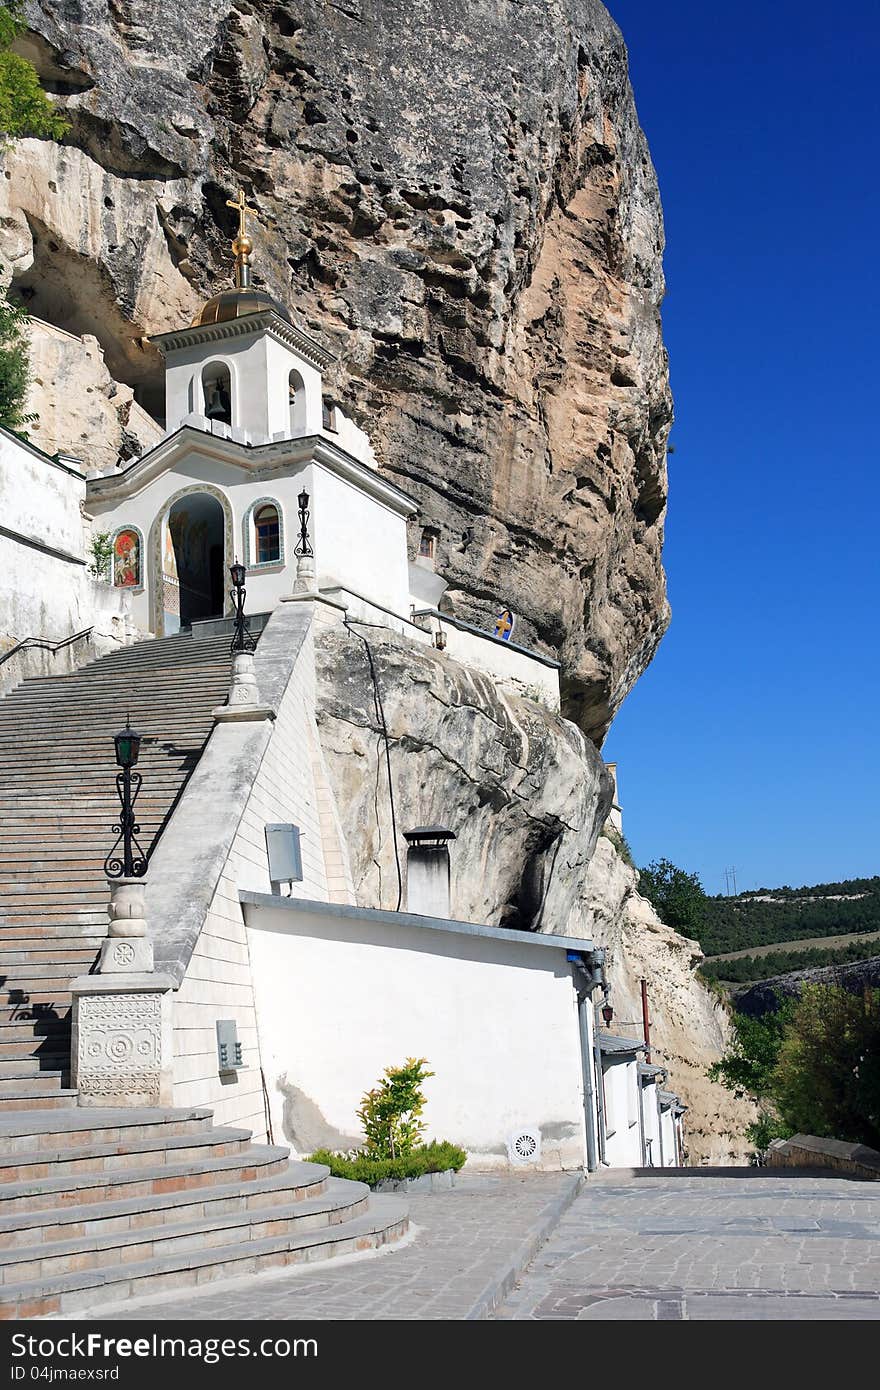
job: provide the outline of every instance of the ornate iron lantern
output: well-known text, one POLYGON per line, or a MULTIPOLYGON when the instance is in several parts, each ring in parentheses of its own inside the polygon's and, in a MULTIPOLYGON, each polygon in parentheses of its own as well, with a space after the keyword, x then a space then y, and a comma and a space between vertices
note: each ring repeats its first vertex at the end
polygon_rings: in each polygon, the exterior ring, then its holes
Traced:
POLYGON ((254 652, 256 645, 255 641, 249 630, 244 611, 246 592, 245 583, 246 567, 236 560, 230 567, 232 586, 230 593, 234 607, 234 633, 230 649, 233 655, 239 652, 254 652))
POLYGON ((309 510, 309 493, 303 489, 298 496, 299 532, 299 538, 294 548, 294 554, 298 557, 313 556, 314 553, 310 542, 308 530, 309 510))
POLYGON ((133 769, 139 755, 141 736, 132 729, 127 714, 126 727, 114 736, 116 761, 121 770, 116 774, 116 786, 121 805, 119 820, 112 828, 117 837, 105 861, 104 870, 108 878, 135 878, 144 876, 147 869, 147 860, 137 840, 140 828, 136 821, 134 807, 142 782, 142 775, 133 769))
POLYGON ((614 1014, 613 1008, 607 996, 601 1010, 601 1014, 606 1027, 610 1027, 614 1014))

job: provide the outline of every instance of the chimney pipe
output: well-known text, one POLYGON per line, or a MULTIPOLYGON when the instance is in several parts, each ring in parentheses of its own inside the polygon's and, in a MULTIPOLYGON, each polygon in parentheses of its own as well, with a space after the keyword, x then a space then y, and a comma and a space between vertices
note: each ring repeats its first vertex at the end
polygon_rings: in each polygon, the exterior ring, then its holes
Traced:
POLYGON ((650 1065, 651 1061, 650 1040, 650 1024, 648 1006, 647 983, 645 979, 641 979, 641 997, 644 1040, 647 1048, 646 1056, 646 1060, 650 1065))
POLYGON ((407 858, 407 910, 412 913, 444 919, 451 916, 451 872, 449 842, 456 838, 454 832, 438 826, 416 828, 403 834, 408 843, 407 858))

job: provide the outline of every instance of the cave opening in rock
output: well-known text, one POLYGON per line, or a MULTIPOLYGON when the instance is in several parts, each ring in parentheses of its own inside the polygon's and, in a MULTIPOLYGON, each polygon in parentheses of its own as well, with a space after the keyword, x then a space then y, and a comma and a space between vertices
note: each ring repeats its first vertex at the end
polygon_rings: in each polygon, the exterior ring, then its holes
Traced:
POLYGON ((136 401, 160 426, 164 424, 165 403, 163 366, 159 353, 147 340, 140 329, 125 318, 117 303, 116 292, 106 272, 87 256, 80 255, 61 243, 44 223, 28 214, 27 218, 33 240, 33 261, 27 269, 14 268, 7 298, 23 307, 28 314, 77 337, 92 334, 100 343, 108 371, 114 380, 131 386, 136 401))

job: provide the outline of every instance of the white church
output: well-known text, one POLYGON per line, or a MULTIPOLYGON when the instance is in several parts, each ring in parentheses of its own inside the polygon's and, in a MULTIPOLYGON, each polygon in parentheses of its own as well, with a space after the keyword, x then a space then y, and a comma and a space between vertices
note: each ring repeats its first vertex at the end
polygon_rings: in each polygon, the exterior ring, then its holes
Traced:
MULTIPOLYGON (((290 1146, 296 1154, 357 1145, 359 1099, 392 1060, 425 1055, 434 1073, 427 1113, 429 1136, 461 1143, 476 1166, 597 1169, 682 1162, 681 1104, 660 1086, 667 1073, 641 1061, 642 1044, 601 1031, 596 1008, 607 1001, 603 953, 592 940, 457 921, 450 910, 455 827, 408 827, 407 893, 399 911, 360 908, 354 891, 347 840, 355 833, 331 788, 316 725, 314 643, 323 627, 355 621, 376 623, 422 646, 431 646, 506 690, 559 709, 559 666, 511 640, 512 618, 501 609, 495 631, 481 631, 445 612, 430 527, 419 533, 416 559, 408 559, 407 528, 418 518, 415 502, 381 473, 367 435, 329 399, 322 383, 331 355, 293 323, 283 305, 252 285, 248 208, 239 194, 234 287, 214 295, 191 324, 153 338, 165 359, 165 436, 149 451, 103 476, 86 478, 75 458, 48 455, 5 431, 0 438, 1 549, 9 575, 27 569, 16 603, 21 636, 58 624, 104 631, 108 656, 88 667, 69 651, 70 675, 47 682, 75 700, 99 689, 103 671, 144 735, 144 798, 165 776, 157 751, 167 724, 195 717, 196 685, 177 685, 173 652, 227 651, 233 627, 230 567, 241 564, 255 651, 237 657, 229 696, 205 695, 205 737, 184 777, 153 810, 157 826, 145 874, 112 884, 109 935, 105 908, 76 909, 85 939, 100 955, 97 968, 71 968, 72 1050, 66 1094, 77 1107, 210 1107, 217 1121, 290 1146), (87 557, 93 536, 109 537, 112 567, 104 582, 88 575, 87 557)), ((26 711, 28 680, 0 702, 26 711)))

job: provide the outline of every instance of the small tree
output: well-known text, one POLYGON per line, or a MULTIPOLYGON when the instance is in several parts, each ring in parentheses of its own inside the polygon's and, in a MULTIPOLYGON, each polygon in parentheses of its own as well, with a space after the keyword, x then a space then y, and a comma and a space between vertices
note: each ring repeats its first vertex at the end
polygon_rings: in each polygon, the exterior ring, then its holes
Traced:
POLYGON ((698 876, 679 868, 667 859, 663 858, 639 870, 639 891, 652 903, 658 914, 667 925, 690 936, 698 936, 705 920, 706 896, 698 876))
POLYGON ((804 1132, 880 1148, 880 992, 867 989, 863 995, 850 993, 839 986, 805 985, 787 1023, 769 1088, 779 1114, 791 1132, 804 1132))
POLYGON ((25 412, 24 407, 30 382, 30 368, 26 330, 28 319, 24 312, 4 299, 0 299, 0 425, 27 438, 26 427, 36 420, 36 416, 25 412))
MULTIPOLYGON (((12 42, 27 28, 21 14, 22 0, 0 0, 0 140, 30 136, 60 139, 70 128, 40 86, 39 76, 31 63, 11 50, 12 42)), ((0 300, 0 425, 26 437, 26 426, 38 418, 23 411, 30 380, 30 370, 26 332, 27 314, 4 300, 0 300)))
POLYGON ((420 1120, 426 1101, 422 1088, 424 1081, 435 1074, 427 1069, 427 1060, 410 1058, 400 1067, 388 1067, 380 1084, 362 1097, 361 1106, 357 1113, 365 1131, 367 1156, 378 1158, 393 1158, 412 1152, 426 1127, 420 1120))
POLYGON ((722 1084, 739 1098, 746 1097, 759 1107, 759 1119, 745 1129, 747 1138, 759 1152, 763 1152, 773 1138, 789 1136, 794 1131, 786 1126, 777 1112, 773 1099, 772 1081, 786 1031, 794 1006, 791 1000, 780 1001, 778 1008, 757 1018, 736 1012, 733 1016, 734 1039, 730 1050, 708 1069, 708 1079, 722 1084))
POLYGON ((12 43, 27 27, 21 15, 22 0, 3 0, 0 4, 0 133, 9 137, 24 137, 29 136, 59 139, 69 130, 69 125, 57 111, 40 85, 39 77, 33 65, 23 57, 11 51, 12 43))
POLYGON ((110 580, 110 568, 113 548, 109 532, 99 532, 93 536, 89 547, 92 560, 88 572, 98 579, 110 580))

